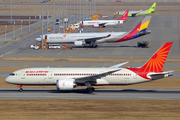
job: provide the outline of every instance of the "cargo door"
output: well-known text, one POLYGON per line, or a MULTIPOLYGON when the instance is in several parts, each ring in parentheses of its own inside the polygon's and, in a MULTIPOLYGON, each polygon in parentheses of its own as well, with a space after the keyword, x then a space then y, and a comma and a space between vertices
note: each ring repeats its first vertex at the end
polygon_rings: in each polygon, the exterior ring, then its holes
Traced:
POLYGON ((25 79, 26 76, 25 71, 22 71, 21 74, 21 79, 25 79))

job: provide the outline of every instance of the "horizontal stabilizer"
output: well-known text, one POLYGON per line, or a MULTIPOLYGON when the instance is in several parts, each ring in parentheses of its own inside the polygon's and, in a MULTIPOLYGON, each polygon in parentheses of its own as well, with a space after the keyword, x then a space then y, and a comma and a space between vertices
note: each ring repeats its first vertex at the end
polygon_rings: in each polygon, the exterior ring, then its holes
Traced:
POLYGON ((152 80, 153 80, 162 78, 172 76, 174 74, 171 74, 175 71, 165 71, 161 73, 148 73, 147 77, 148 76, 152 78, 152 80))

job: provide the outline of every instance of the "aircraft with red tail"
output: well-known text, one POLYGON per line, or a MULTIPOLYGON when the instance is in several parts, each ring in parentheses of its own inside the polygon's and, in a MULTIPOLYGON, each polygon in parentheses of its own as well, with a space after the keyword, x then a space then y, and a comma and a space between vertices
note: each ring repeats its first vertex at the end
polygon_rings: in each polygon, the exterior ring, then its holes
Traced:
POLYGON ((7 83, 14 84, 20 87, 19 91, 23 91, 22 85, 26 85, 55 85, 57 88, 57 90, 73 90, 75 87, 80 86, 87 86, 86 92, 91 93, 95 90, 92 86, 109 85, 128 85, 140 83, 144 82, 148 82, 166 77, 172 76, 172 71, 162 71, 165 62, 173 42, 167 42, 156 52, 154 54, 145 64, 140 67, 134 68, 128 67, 130 68, 118 68, 121 66, 128 63, 129 62, 122 63, 112 66, 105 68, 48 68, 27 68, 18 70, 11 73, 5 80, 7 83))
POLYGON ((123 21, 124 23, 127 19, 128 13, 130 11, 127 10, 121 17, 121 18, 114 20, 97 20, 85 21, 87 20, 83 21, 81 21, 83 22, 79 24, 82 24, 79 26, 87 26, 100 27, 100 26, 105 27, 109 25, 116 25, 123 24, 123 21))
MULTIPOLYGON (((45 34, 43 35, 43 39, 45 39, 47 44, 62 43, 70 43, 75 45, 76 46, 86 46, 97 47, 97 44, 103 43, 114 42, 121 42, 133 39, 150 33, 152 31, 147 31, 148 26, 151 18, 151 16, 146 16, 134 29, 128 32, 104 32, 98 33, 100 32, 92 33, 61 33, 49 34, 45 34)), ((35 40, 37 41, 41 43, 42 43, 42 39, 41 35, 35 40)))

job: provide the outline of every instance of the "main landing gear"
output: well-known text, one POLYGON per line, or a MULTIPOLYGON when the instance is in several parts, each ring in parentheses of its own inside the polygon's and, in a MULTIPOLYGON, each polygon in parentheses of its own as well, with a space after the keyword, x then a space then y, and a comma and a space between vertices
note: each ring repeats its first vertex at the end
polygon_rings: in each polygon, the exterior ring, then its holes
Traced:
POLYGON ((84 83, 87 87, 85 91, 86 93, 90 93, 94 92, 95 89, 93 88, 91 84, 87 81, 84 83))
POLYGON ((91 45, 92 48, 97 48, 99 46, 97 45, 91 45))
POLYGON ((92 87, 90 88, 86 88, 85 91, 86 93, 90 93, 94 92, 95 89, 92 87))

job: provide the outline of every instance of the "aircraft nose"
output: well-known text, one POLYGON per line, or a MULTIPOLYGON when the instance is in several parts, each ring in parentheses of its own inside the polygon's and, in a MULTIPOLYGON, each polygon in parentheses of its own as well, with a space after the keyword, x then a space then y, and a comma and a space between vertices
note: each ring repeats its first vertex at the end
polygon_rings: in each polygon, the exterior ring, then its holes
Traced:
POLYGON ((9 78, 8 76, 5 80, 5 82, 10 83, 9 78))

